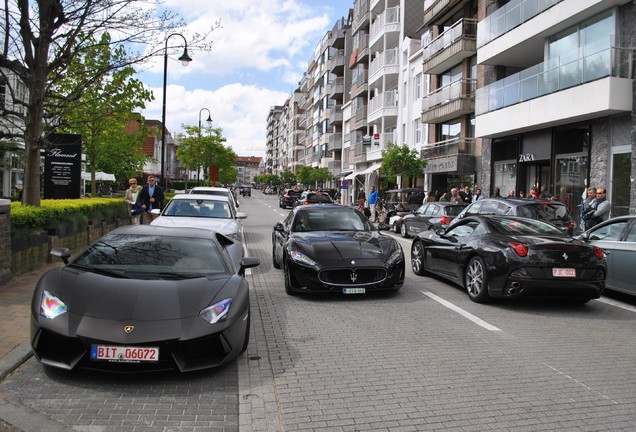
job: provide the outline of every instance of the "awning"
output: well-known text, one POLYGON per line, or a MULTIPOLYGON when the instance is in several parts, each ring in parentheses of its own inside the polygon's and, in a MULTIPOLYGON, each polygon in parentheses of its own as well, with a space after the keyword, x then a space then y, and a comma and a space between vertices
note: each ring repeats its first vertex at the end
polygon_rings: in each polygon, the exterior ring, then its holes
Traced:
POLYGON ((357 173, 353 172, 349 174, 342 179, 346 180, 353 180, 355 178, 356 174, 357 173))
MULTIPOLYGON (((98 171, 95 175, 95 180, 98 181, 116 181, 115 175, 98 171)), ((82 179, 86 181, 91 181, 91 173, 89 172, 82 172, 81 175, 82 179)))
POLYGON ((352 171, 345 171, 335 176, 335 177, 340 178, 346 179, 348 175, 352 174, 352 171))
POLYGON ((363 171, 355 173, 358 175, 370 174, 376 171, 381 167, 382 163, 381 162, 372 165, 363 171))

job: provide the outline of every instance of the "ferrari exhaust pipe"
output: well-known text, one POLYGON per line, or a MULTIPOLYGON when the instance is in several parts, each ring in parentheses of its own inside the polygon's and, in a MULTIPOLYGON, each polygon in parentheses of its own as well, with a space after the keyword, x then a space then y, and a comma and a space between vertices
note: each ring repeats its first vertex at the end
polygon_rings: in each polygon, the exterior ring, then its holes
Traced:
POLYGON ((511 283, 511 287, 507 289, 507 294, 513 296, 519 294, 521 291, 521 284, 517 281, 515 281, 511 283))

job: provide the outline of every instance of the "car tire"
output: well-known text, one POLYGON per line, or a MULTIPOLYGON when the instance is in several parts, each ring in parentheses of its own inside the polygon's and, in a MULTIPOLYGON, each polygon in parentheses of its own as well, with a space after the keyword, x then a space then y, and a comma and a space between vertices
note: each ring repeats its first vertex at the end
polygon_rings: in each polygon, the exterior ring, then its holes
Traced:
POLYGON ((244 338, 244 342, 240 352, 241 353, 245 352, 247 350, 249 343, 250 336, 251 316, 251 312, 250 308, 247 310, 248 316, 246 324, 246 329, 244 338))
POLYGON ((419 240, 415 240, 412 245, 411 250, 411 261, 412 269, 415 274, 419 276, 424 276, 428 274, 428 272, 425 267, 425 252, 423 243, 419 240))
POLYGON ((275 251, 275 244, 272 249, 272 264, 275 269, 280 269, 281 267, 280 263, 277 261, 275 251))
POLYGON ((403 222, 401 225, 400 229, 400 233, 403 238, 409 238, 410 236, 408 233, 408 229, 407 225, 403 222))
POLYGON ((400 233, 400 228, 397 223, 398 222, 394 222, 392 227, 392 231, 395 233, 400 233))
POLYGON ((285 265, 284 274, 284 280, 285 292, 289 295, 296 295, 295 286, 292 280, 293 276, 291 275, 291 271, 289 270, 287 265, 285 265))
POLYGON ((485 303, 489 301, 488 284, 488 279, 486 271, 486 267, 482 259, 478 256, 474 256, 469 261, 465 271, 464 282, 467 293, 471 300, 477 303, 485 303))

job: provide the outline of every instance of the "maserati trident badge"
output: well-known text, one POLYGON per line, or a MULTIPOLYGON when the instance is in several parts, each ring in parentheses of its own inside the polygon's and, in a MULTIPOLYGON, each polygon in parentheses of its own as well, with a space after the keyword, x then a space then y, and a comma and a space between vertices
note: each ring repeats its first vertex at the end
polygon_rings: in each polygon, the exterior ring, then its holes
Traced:
POLYGON ((350 275, 352 283, 356 283, 355 282, 357 279, 357 275, 356 270, 352 270, 351 275, 350 275))

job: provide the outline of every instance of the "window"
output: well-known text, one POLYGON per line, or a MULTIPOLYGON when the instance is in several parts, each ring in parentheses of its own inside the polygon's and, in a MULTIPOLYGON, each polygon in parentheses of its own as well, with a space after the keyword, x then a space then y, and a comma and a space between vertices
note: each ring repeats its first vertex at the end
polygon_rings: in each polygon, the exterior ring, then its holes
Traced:
POLYGON ((622 232, 627 224, 627 221, 623 221, 615 223, 606 225, 590 233, 590 240, 617 241, 619 240, 622 232))
POLYGON ((419 99, 423 97, 423 73, 419 73, 415 75, 415 100, 419 99))

